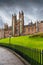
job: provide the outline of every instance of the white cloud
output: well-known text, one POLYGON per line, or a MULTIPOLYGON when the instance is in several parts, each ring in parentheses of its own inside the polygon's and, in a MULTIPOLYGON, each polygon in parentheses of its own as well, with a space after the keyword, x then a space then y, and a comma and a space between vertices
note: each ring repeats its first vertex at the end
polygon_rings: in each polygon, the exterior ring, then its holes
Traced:
POLYGON ((23 8, 24 11, 24 17, 26 26, 29 22, 31 22, 31 20, 34 22, 39 19, 43 19, 43 14, 42 16, 43 13, 40 12, 43 12, 43 9, 40 8, 38 9, 39 8, 31 5, 32 6, 25 6, 27 7, 23 6, 22 8, 22 4, 20 8, 19 4, 18 6, 11 5, 13 6, 8 6, 10 7, 6 6, 2 7, 0 10, 0 15, 4 23, 6 23, 7 22, 10 26, 12 22, 12 14, 16 13, 17 15, 17 20, 19 17, 18 18, 19 14, 19 10, 20 12, 23 8), (41 10, 40 11, 40 9, 41 9, 41 10))
POLYGON ((25 25, 26 25, 28 24, 32 21, 34 24, 36 20, 37 21, 36 17, 35 17, 31 15, 25 15, 25 25))
POLYGON ((17 18, 18 20, 18 15, 20 10, 22 10, 18 7, 16 7, 12 6, 8 8, 7 6, 0 9, 0 15, 4 23, 8 23, 8 25, 11 25, 12 23, 12 13, 14 15, 15 12, 17 14, 17 18))
POLYGON ((7 16, 7 13, 4 12, 0 10, 0 16, 2 19, 4 23, 9 23, 7 24, 11 25, 11 17, 7 16))

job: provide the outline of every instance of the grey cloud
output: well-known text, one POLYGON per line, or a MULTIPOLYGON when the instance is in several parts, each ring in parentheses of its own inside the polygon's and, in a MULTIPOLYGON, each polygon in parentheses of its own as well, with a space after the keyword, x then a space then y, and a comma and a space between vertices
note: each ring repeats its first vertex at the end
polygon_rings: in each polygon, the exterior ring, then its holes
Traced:
POLYGON ((3 28, 4 27, 4 23, 1 17, 0 18, 0 28, 3 28))
MULTIPOLYGON (((6 20, 6 22, 10 23, 8 22, 11 22, 12 13, 13 15, 15 12, 17 15, 19 11, 23 10, 25 15, 25 24, 29 23, 29 21, 33 19, 35 20, 39 19, 37 20, 43 19, 43 0, 0 0, 0 12, 1 10, 3 14, 4 13, 3 15, 5 16, 4 19, 5 17, 5 21, 4 21, 3 17, 2 19, 5 23, 6 20), (8 19, 8 20, 7 21, 7 19, 8 19)), ((2 17, 2 15, 0 16, 2 17)), ((1 21, 1 20, 0 19, 0 21, 1 21)))
POLYGON ((0 5, 8 5, 6 6, 18 5, 19 7, 19 5, 23 6, 24 5, 25 6, 30 3, 30 4, 34 3, 32 4, 36 3, 37 4, 43 4, 43 0, 0 0, 0 5))

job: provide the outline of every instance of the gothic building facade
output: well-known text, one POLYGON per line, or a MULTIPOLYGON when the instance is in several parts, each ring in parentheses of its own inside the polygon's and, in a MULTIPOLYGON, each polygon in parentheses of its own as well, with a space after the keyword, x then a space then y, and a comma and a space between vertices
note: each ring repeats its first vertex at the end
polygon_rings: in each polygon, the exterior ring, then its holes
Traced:
POLYGON ((17 36, 26 35, 34 34, 39 32, 43 32, 43 21, 39 21, 41 22, 37 21, 39 22, 33 24, 32 21, 30 24, 26 25, 24 25, 24 12, 22 11, 20 12, 19 13, 19 19, 17 19, 17 15, 16 14, 12 15, 12 26, 9 27, 8 24, 6 24, 4 25, 4 29, 0 29, 0 38, 5 38, 10 36, 11 35, 13 37, 17 36))
POLYGON ((17 15, 16 14, 12 15, 12 35, 15 36, 23 35, 24 27, 24 15, 23 11, 21 12, 19 12, 19 19, 17 21, 17 15))
POLYGON ((17 21, 17 15, 16 14, 12 15, 12 35, 15 36, 26 35, 36 33, 36 23, 33 24, 32 22, 28 25, 24 25, 24 12, 22 11, 20 12, 19 13, 19 19, 17 21))

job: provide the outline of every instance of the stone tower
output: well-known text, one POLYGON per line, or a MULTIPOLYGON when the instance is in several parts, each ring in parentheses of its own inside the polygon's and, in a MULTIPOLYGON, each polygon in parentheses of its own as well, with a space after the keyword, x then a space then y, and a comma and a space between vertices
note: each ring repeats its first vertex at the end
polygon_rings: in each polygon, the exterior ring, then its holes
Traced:
POLYGON ((24 14, 22 10, 20 13, 19 11, 19 15, 20 27, 20 35, 24 34, 23 33, 24 27, 24 14))
POLYGON ((4 25, 4 29, 7 30, 8 28, 8 24, 6 22, 4 25))
POLYGON ((15 27, 17 19, 17 17, 15 13, 13 16, 12 14, 12 36, 15 36, 15 27))

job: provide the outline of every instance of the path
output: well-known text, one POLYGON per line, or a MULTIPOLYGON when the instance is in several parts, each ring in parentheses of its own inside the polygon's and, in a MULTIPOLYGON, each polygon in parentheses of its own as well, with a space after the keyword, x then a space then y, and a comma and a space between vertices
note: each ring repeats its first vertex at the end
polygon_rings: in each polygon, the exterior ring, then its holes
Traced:
POLYGON ((2 47, 0 47, 0 65, 24 65, 26 64, 22 64, 24 63, 17 57, 7 49, 2 47))

